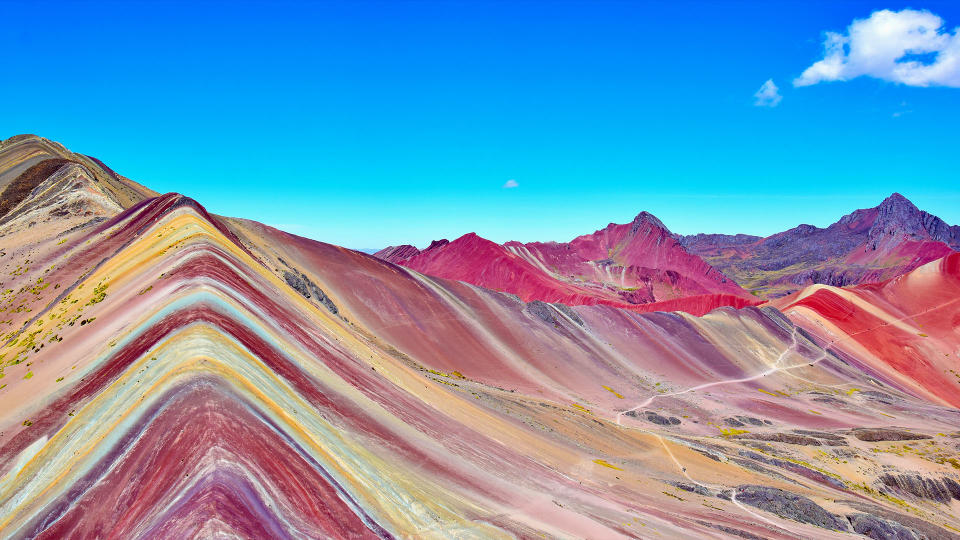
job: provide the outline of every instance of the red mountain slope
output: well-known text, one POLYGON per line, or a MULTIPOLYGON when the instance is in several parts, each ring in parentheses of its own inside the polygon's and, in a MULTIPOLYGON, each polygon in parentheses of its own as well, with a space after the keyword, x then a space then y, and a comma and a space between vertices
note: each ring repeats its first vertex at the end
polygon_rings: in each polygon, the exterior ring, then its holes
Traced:
POLYGON ((828 342, 877 379, 899 387, 909 393, 960 408, 960 253, 953 253, 947 257, 931 262, 904 275, 881 283, 860 285, 843 289, 822 285, 814 285, 800 292, 775 302, 794 322, 828 342))

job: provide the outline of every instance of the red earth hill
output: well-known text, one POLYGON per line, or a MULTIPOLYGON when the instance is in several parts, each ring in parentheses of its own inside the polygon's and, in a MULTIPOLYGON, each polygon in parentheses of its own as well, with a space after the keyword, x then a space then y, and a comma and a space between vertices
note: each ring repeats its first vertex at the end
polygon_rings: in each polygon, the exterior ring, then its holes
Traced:
POLYGON ((817 336, 835 352, 840 353, 864 371, 906 392, 953 407, 960 407, 960 280, 960 253, 955 252, 945 257, 926 264, 908 273, 883 282, 839 288, 818 284, 770 303, 785 313, 798 325, 817 336))

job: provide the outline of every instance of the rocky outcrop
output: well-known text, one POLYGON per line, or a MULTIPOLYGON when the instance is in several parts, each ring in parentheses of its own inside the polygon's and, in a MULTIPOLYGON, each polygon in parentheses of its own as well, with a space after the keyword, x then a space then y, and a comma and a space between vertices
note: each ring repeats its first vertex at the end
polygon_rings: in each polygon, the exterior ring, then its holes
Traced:
MULTIPOLYGON (((821 441, 815 438, 803 435, 792 433, 743 433, 732 435, 732 438, 741 439, 746 439, 791 444, 795 445, 816 446, 821 446, 821 441)), ((837 441, 823 441, 823 444, 829 445, 837 441)))
POLYGON ((831 530, 848 531, 849 527, 845 520, 833 514, 806 497, 776 488, 756 485, 742 485, 737 487, 736 494, 736 501, 753 506, 781 517, 831 530))
POLYGON ((736 427, 742 427, 748 424, 755 426, 762 426, 771 424, 770 420, 763 420, 752 417, 740 415, 735 417, 729 417, 724 419, 724 423, 729 426, 736 427))
POLYGON ((584 322, 571 307, 560 303, 552 304, 555 308, 568 317, 581 327, 584 326, 584 322))
POLYGON ((525 310, 546 323, 559 326, 561 322, 557 312, 567 317, 580 326, 584 326, 583 320, 578 316, 574 310, 565 304, 557 303, 550 304, 537 300, 527 303, 525 310))
POLYGON ((878 480, 881 484, 889 488, 921 498, 932 500, 942 503, 948 503, 953 496, 949 487, 943 481, 936 479, 925 478, 917 474, 893 474, 887 473, 879 477, 878 480))
POLYGON ((859 428, 851 431, 851 435, 862 441, 872 442, 887 441, 894 441, 917 440, 931 439, 931 436, 901 430, 886 428, 859 428))
POLYGON ((900 401, 895 397, 883 392, 872 390, 861 391, 860 394, 861 396, 872 401, 873 401, 887 405, 893 404, 896 401, 900 401))
POLYGON ((715 496, 713 492, 709 489, 699 484, 692 483, 686 482, 673 482, 670 484, 679 489, 705 496, 715 496))
MULTIPOLYGON (((920 538, 930 540, 960 540, 960 534, 956 534, 942 527, 906 513, 898 513, 877 505, 860 500, 842 500, 843 504, 861 513, 890 522, 899 524, 914 531, 920 538)), ((846 517, 852 523, 854 514, 846 517)))
POLYGON ((22 173, 0 191, 0 219, 18 205, 39 185, 64 165, 72 162, 62 158, 53 158, 39 162, 22 173))
POLYGON ((867 514, 859 513, 847 517, 854 532, 876 540, 926 540, 926 536, 911 529, 897 522, 880 518, 867 514))
POLYGON ((794 429, 793 432, 802 435, 813 437, 825 441, 825 444, 829 446, 847 446, 847 440, 842 436, 837 434, 821 431, 802 429, 794 429))
POLYGON ((546 323, 554 325, 558 325, 559 323, 554 316, 553 311, 549 304, 538 300, 527 303, 525 310, 526 311, 546 323))
MULTIPOLYGON (((683 422, 679 418, 671 416, 672 417, 665 417, 653 411, 644 411, 642 414, 645 420, 651 423, 664 426, 675 425, 679 425, 683 422)), ((634 417, 639 417, 641 414, 634 410, 623 413, 627 416, 634 417)))
POLYGON ((943 480, 944 485, 951 494, 954 499, 960 500, 960 483, 952 478, 948 477, 944 477, 943 480))
POLYGON ((778 467, 817 482, 838 489, 845 489, 843 482, 822 472, 810 468, 795 462, 766 456, 755 452, 743 450, 738 452, 739 455, 761 463, 778 467))
POLYGON ((314 299, 326 308, 331 314, 340 317, 339 309, 329 297, 314 283, 305 275, 294 269, 291 271, 284 270, 283 275, 284 279, 288 285, 304 297, 308 299, 314 299))
POLYGON ((679 418, 671 416, 670 417, 666 417, 652 411, 645 411, 645 417, 648 422, 654 423, 660 425, 677 425, 681 424, 681 420, 679 418))

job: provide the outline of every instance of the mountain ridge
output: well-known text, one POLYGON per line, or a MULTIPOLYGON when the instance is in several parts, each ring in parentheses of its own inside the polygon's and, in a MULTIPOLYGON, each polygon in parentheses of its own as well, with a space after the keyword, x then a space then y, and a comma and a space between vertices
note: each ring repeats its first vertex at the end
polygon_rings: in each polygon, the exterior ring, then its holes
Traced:
POLYGON ((936 216, 920 210, 903 195, 895 192, 875 207, 855 210, 825 228, 805 224, 765 237, 745 235, 699 235, 676 236, 689 251, 700 255, 750 290, 761 291, 763 296, 779 297, 788 294, 807 284, 821 283, 839 286, 882 281, 900 275, 960 248, 960 226, 950 226, 936 216))
POLYGON ((624 305, 640 305, 688 296, 717 293, 743 297, 741 286, 761 298, 778 298, 809 284, 821 283, 840 286, 881 281, 900 275, 960 248, 960 226, 950 226, 938 217, 921 210, 901 194, 895 192, 875 207, 855 210, 824 229, 806 223, 769 236, 709 234, 681 235, 672 233, 657 217, 643 210, 629 224, 612 224, 567 242, 507 242, 501 245, 534 268, 527 267, 503 254, 491 255, 495 242, 485 245, 488 261, 469 253, 446 253, 441 258, 436 251, 465 238, 483 238, 471 232, 453 242, 438 240, 422 251, 411 245, 391 246, 373 254, 378 257, 431 275, 452 278, 517 294, 526 300, 554 301, 574 304, 619 301, 609 293, 615 292, 624 305), (523 266, 493 279, 483 267, 490 264, 506 264, 523 266), (524 281, 536 274, 537 287, 524 281), (739 286, 724 287, 728 281, 739 286))
MULTIPOLYGON (((539 300, 574 305, 606 304, 631 309, 644 309, 640 306, 668 301, 684 311, 682 298, 712 296, 711 309, 725 305, 745 306, 754 302, 749 295, 720 272, 685 250, 659 219, 647 212, 641 212, 631 222, 624 224, 611 223, 595 232, 578 236, 569 242, 509 242, 498 244, 471 232, 452 241, 438 240, 423 250, 407 245, 387 247, 373 255, 429 275, 454 279, 515 294, 525 301, 539 300)), ((693 303, 689 309, 693 314, 702 315, 703 304, 693 303)))

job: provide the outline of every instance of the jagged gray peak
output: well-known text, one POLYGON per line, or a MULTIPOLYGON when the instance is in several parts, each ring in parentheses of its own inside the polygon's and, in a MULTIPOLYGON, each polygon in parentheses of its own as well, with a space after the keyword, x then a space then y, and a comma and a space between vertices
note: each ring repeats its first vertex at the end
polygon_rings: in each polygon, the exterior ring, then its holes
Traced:
POLYGON ((877 214, 873 225, 870 229, 868 235, 871 240, 878 240, 886 236, 898 235, 915 239, 927 239, 944 242, 954 249, 960 248, 960 226, 950 226, 937 216, 921 210, 905 197, 898 193, 894 193, 879 204, 876 208, 877 214))
POLYGON ((648 223, 669 233, 669 229, 654 215, 646 211, 642 211, 633 219, 632 224, 631 231, 635 233, 644 223, 648 223))

